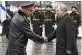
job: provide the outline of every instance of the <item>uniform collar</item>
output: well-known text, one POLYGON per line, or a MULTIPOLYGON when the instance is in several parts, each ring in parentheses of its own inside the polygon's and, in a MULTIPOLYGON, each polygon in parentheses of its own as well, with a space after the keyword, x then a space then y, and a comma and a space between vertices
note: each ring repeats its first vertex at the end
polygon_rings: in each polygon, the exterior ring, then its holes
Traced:
POLYGON ((24 14, 25 13, 20 10, 18 10, 18 14, 23 15, 21 16, 25 16, 28 17, 24 14))

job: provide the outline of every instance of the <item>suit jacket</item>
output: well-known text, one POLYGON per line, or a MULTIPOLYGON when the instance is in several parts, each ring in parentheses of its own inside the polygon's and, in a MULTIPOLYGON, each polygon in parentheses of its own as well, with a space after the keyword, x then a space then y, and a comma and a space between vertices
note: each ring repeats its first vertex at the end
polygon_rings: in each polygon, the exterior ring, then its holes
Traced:
POLYGON ((75 33, 75 28, 73 20, 70 16, 69 14, 65 14, 62 18, 59 18, 57 29, 54 31, 52 31, 54 32, 47 37, 49 38, 48 41, 50 41, 54 38, 56 38, 57 39, 56 44, 56 55, 67 55, 66 50, 69 50, 73 53, 70 55, 78 55, 77 46, 76 46, 75 33))

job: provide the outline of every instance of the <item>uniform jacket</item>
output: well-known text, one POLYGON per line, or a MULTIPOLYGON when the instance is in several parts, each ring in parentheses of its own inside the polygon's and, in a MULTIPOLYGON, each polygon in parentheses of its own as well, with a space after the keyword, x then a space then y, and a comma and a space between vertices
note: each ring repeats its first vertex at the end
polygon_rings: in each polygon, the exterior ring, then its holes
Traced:
POLYGON ((50 11, 46 11, 44 14, 45 19, 44 18, 44 22, 45 24, 49 23, 50 24, 54 24, 55 22, 55 14, 50 11), (50 20, 45 20, 47 19, 48 19, 50 20))
POLYGON ((32 32, 30 28, 29 21, 26 17, 27 17, 22 11, 18 11, 18 13, 16 13, 11 22, 10 28, 9 31, 9 40, 7 52, 7 55, 24 55, 24 48, 26 45, 28 41, 28 38, 36 42, 43 43, 44 41, 45 40, 41 37, 32 32))
POLYGON ((73 12, 71 14, 70 12, 70 16, 73 18, 74 24, 75 22, 76 27, 79 27, 80 23, 80 16, 77 12, 73 12))
POLYGON ((76 33, 75 31, 76 35, 75 35, 77 40, 78 35, 77 37, 77 35, 79 32, 78 33, 78 28, 80 24, 80 17, 79 13, 75 12, 71 12, 73 13, 70 13, 70 15, 72 18, 74 22, 75 26, 76 33))

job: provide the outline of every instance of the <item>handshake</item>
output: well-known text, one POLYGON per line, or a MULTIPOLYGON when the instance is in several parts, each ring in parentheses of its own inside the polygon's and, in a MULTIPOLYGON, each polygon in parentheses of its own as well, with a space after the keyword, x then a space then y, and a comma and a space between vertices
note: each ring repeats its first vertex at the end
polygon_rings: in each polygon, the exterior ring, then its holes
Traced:
POLYGON ((44 37, 44 43, 48 43, 48 38, 46 37, 44 37))
POLYGON ((39 43, 47 43, 51 41, 55 38, 56 38, 56 30, 54 31, 46 37, 45 35, 43 36, 38 36, 38 39, 39 43))

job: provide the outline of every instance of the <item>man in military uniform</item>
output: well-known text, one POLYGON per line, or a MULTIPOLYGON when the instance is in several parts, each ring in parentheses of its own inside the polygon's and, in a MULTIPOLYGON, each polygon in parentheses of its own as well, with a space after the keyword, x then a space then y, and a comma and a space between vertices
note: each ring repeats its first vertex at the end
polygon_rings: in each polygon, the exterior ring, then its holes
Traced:
POLYGON ((42 31, 40 26, 42 25, 42 20, 43 22, 42 18, 43 20, 42 16, 43 17, 40 11, 39 10, 39 6, 37 5, 35 5, 34 8, 35 11, 33 13, 33 17, 32 22, 33 26, 33 30, 36 34, 41 35, 42 31), (37 28, 36 29, 36 27, 37 27, 37 28))
POLYGON ((50 34, 54 29, 52 26, 53 26, 55 18, 55 14, 51 12, 52 6, 51 5, 47 5, 46 10, 47 10, 44 14, 45 19, 44 20, 45 26, 45 30, 46 36, 50 34))
MULTIPOLYGON (((9 40, 8 47, 6 55, 24 55, 24 50, 26 49, 24 49, 28 41, 28 38, 36 42, 43 43, 44 42, 44 38, 43 38, 31 31, 29 21, 30 23, 30 19, 27 17, 30 17, 32 13, 32 10, 31 9, 33 5, 33 3, 28 3, 30 4, 20 5, 21 9, 22 10, 17 11, 19 12, 15 14, 11 22, 10 28, 9 31, 9 40)), ((37 30, 37 27, 36 28, 37 30)))
MULTIPOLYGON (((45 16, 44 18, 44 13, 42 9, 42 6, 39 6, 39 10, 40 14, 39 17, 40 21, 39 19, 40 25, 40 35, 43 36, 42 31, 43 33, 43 27, 45 16)), ((44 32, 44 34, 45 34, 45 33, 44 32)))
POLYGON ((72 18, 74 22, 76 30, 75 30, 76 32, 75 35, 76 33, 75 37, 77 40, 78 28, 80 24, 80 15, 77 10, 77 7, 73 6, 72 7, 72 13, 71 11, 70 15, 72 18))

